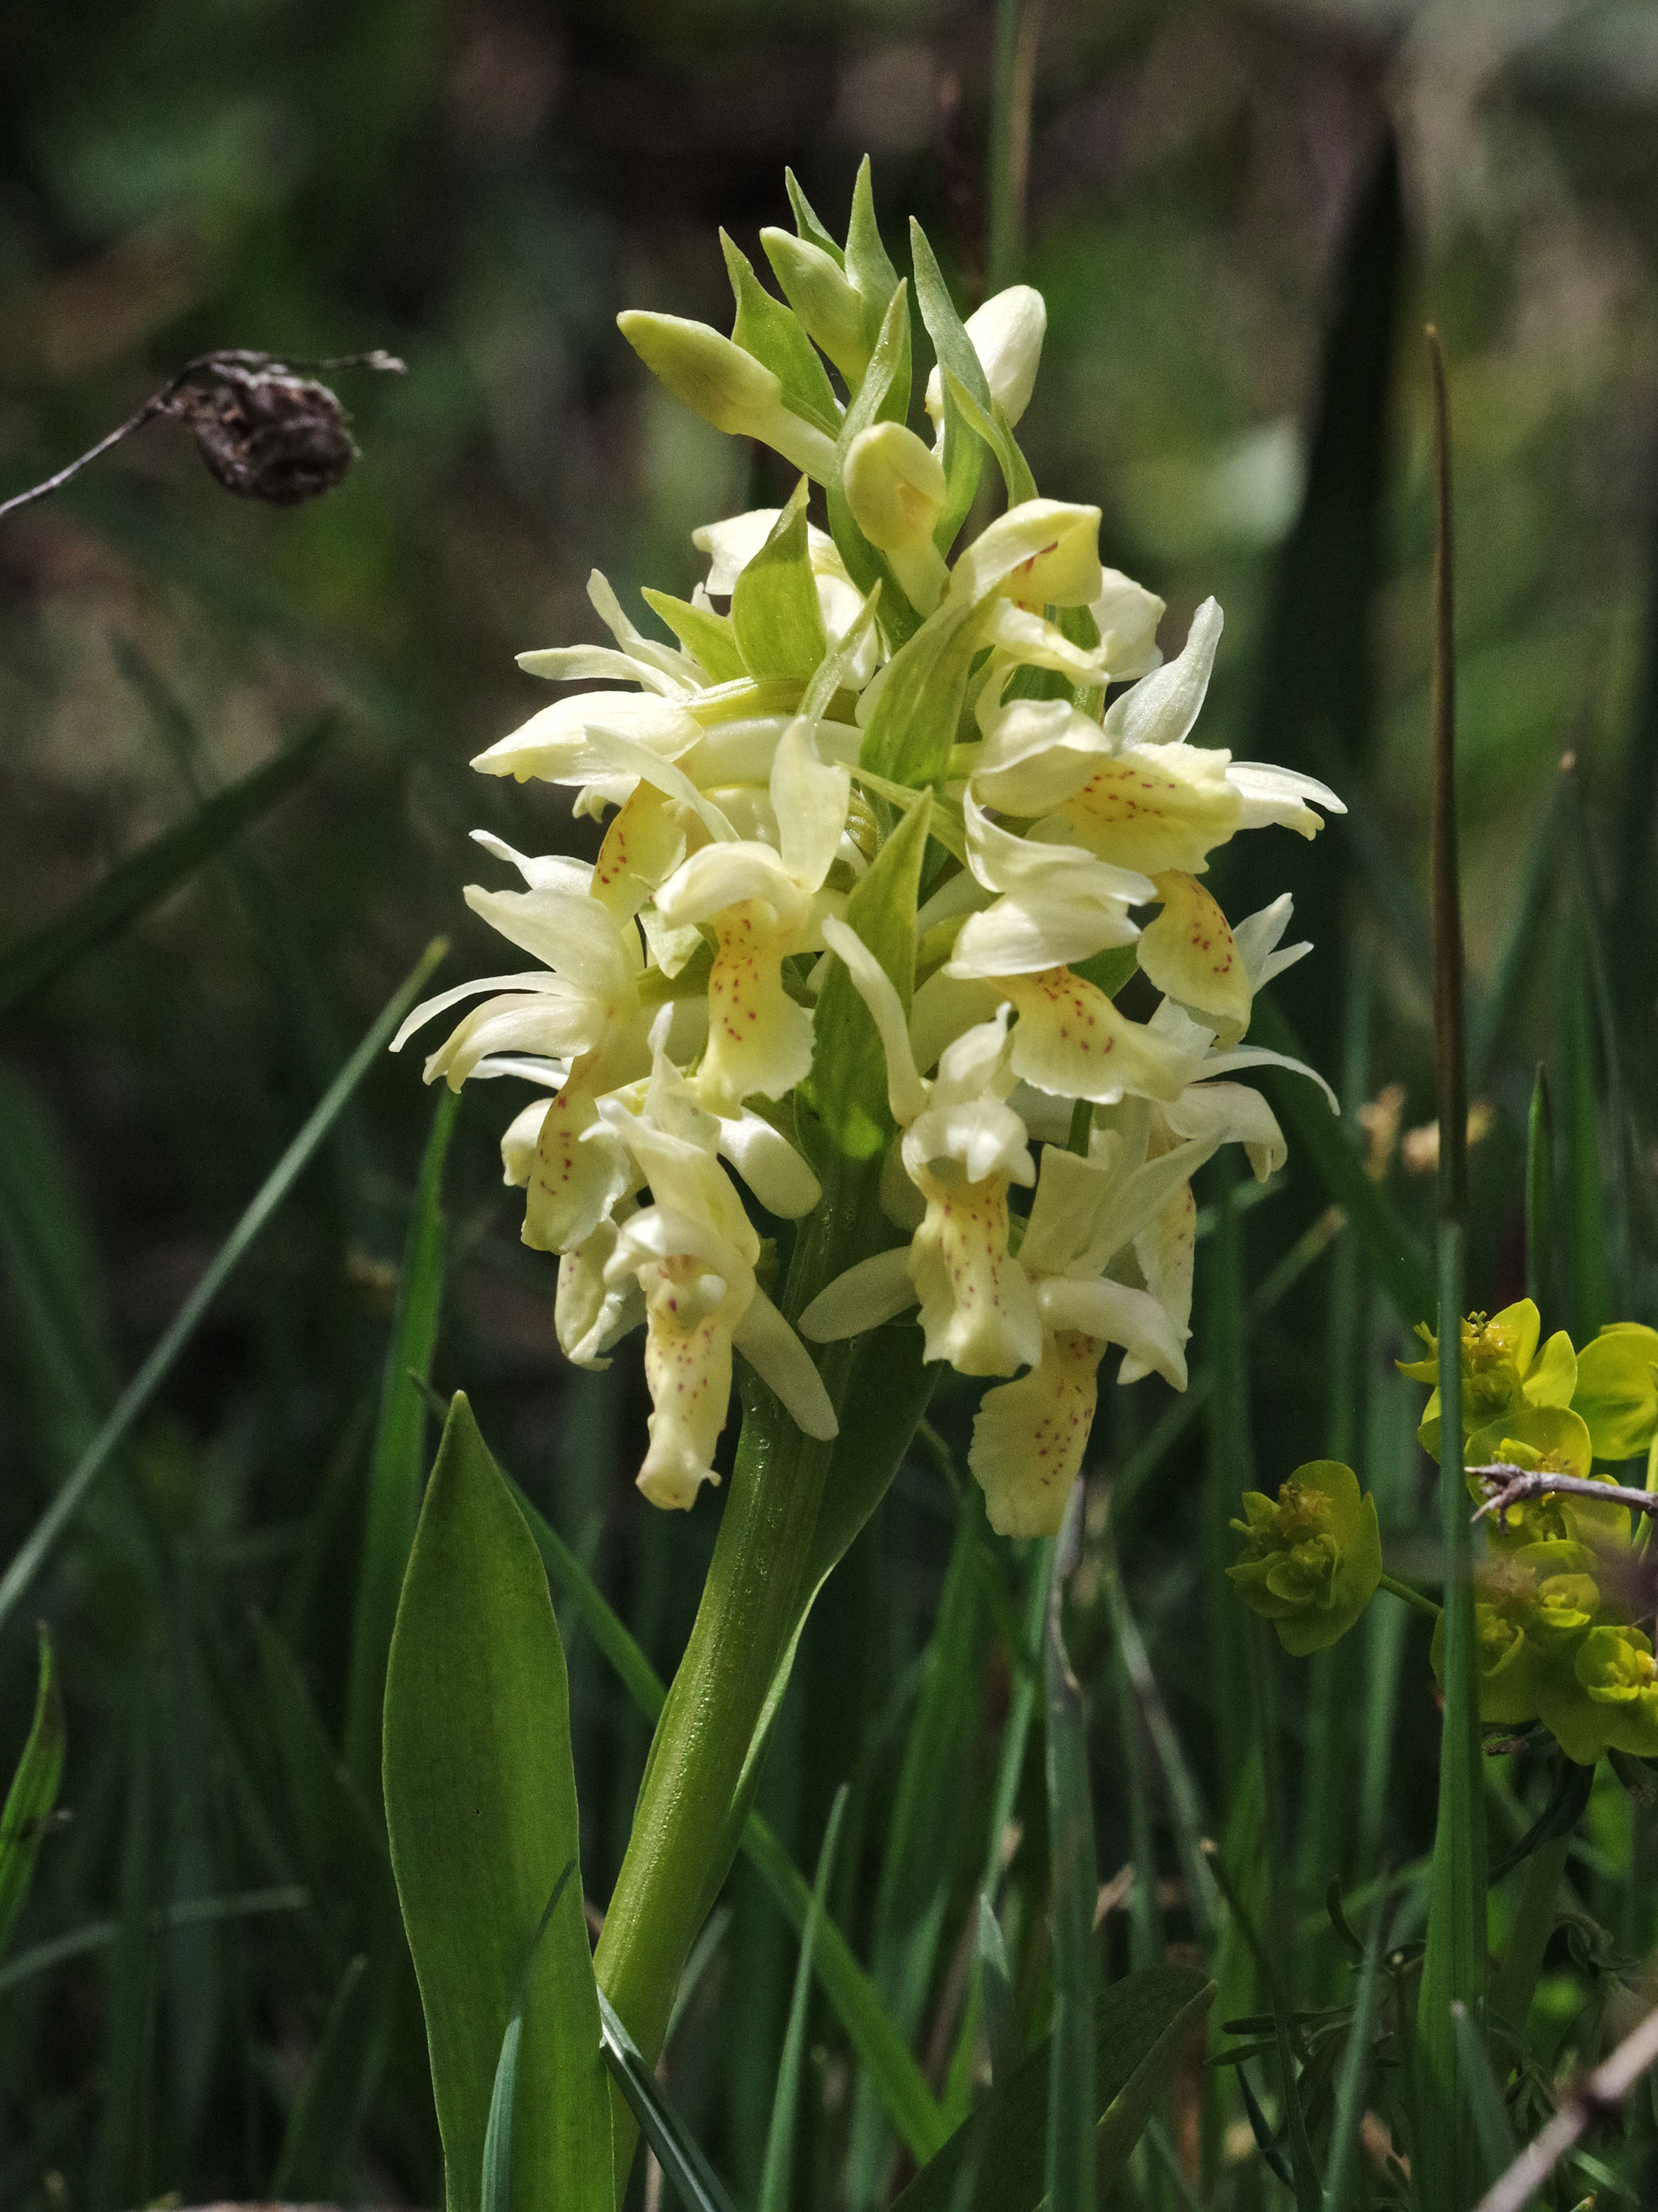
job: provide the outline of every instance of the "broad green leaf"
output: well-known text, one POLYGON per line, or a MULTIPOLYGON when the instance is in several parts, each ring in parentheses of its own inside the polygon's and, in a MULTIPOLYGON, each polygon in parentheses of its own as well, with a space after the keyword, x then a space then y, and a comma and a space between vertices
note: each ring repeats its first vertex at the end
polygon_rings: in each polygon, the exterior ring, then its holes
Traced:
MULTIPOLYGON (((978 1548, 985 1532, 982 1496, 976 1481, 964 1485, 959 1522, 886 1832, 870 1957, 872 1979, 902 2033, 915 2039, 935 1967, 960 1846, 963 1841, 954 1780, 969 1764, 979 1729, 985 1638, 978 1548)), ((873 2202, 889 2138, 870 2084, 859 2084, 847 2163, 847 2194, 853 2205, 873 2202)))
MULTIPOLYGON (((1050 2212, 1092 2212, 1096 2192, 1091 2139, 1096 2116, 1094 1996, 1098 1976, 1092 1929, 1098 1882, 1082 1698, 1061 1640, 1060 1617, 1063 1583, 1054 1577, 1043 1644, 1047 1735, 1046 1759, 1053 1952, 1053 2027, 1048 2102, 1047 2192, 1050 2212)), ((1061 1555, 1076 1544, 1081 1492, 1074 1489, 1060 1543, 1061 1555)))
POLYGON ((758 2212, 788 2212, 797 2117, 815 1946, 825 1917, 827 1892, 848 1791, 842 1783, 835 1797, 821 1845, 806 1923, 801 1936, 798 1963, 768 2136, 758 2212))
MULTIPOLYGON (((836 1146, 853 1158, 871 1158, 884 1149, 895 1130, 887 1101, 887 1073, 883 1048, 872 1017, 843 963, 832 959, 815 1012, 809 1098, 836 1146)), ((914 985, 915 923, 920 876, 933 808, 931 791, 921 792, 849 896, 845 920, 879 961, 908 1010, 914 985)))
POLYGON ((513 2175, 518 2072, 529 1978, 539 1945, 575 1869, 575 1860, 567 1862, 520 1966, 510 2014, 496 2068, 485 2135, 481 2187, 481 2212, 513 2212, 514 2203, 513 2175))
POLYGON ((428 1411, 422 1384, 429 1382, 440 1319, 445 1264, 441 1198, 444 1166, 461 1096, 445 1086, 440 1091, 423 1154, 400 1273, 397 1307, 384 1367, 379 1420, 369 1468, 364 1534, 359 1566, 348 1686, 344 1748, 346 1764, 371 1808, 380 1805, 381 1725, 386 1661, 401 1588, 416 1528, 426 1467, 428 1411))
MULTIPOLYGON (((479 2212, 484 2141, 494 2081, 521 1965, 564 1865, 580 1856, 564 1661, 543 1567, 531 1534, 480 1437, 465 1395, 456 1394, 422 1509, 394 1630, 387 1678, 385 1733, 385 1798, 392 1863, 422 1999, 444 2155, 447 2212, 479 2212)), ((531 1967, 520 2049, 513 2167, 515 2212, 611 2212, 610 2106, 600 2055, 598 1996, 581 1916, 555 1914, 531 1967)))
POLYGON ((27 1894, 38 1855, 56 1802, 64 1754, 64 1717, 50 1637, 41 1626, 37 1693, 32 1725, 0 1814, 0 1954, 3 1957, 27 1894))
POLYGON ((761 550, 738 575, 732 595, 731 618, 738 645, 748 672, 757 678, 783 678, 805 684, 822 662, 828 645, 809 555, 806 514, 807 481, 803 477, 761 550))
POLYGON ((384 2027, 382 2008, 367 1954, 358 1954, 349 1961, 340 1979, 320 2037, 289 2115, 271 2185, 272 2196, 285 2202, 333 2199, 349 2185, 348 2156, 367 2106, 379 2064, 384 2027))
POLYGON ((66 914, 0 952, 0 1015, 30 997, 161 899, 295 787, 313 767, 331 725, 325 719, 294 744, 201 806, 195 814, 118 865, 108 876, 66 914))
POLYGON ((634 2117, 685 2212, 736 2212, 730 2197, 606 1997, 599 1992, 604 2054, 634 2117))
MULTIPOLYGON (((1099 1990, 1094 2012, 1094 2106, 1101 2116, 1095 2131, 1095 2184, 1100 2200, 1106 2202, 1155 2106, 1169 2085, 1181 2051, 1212 2002, 1215 1986, 1195 1969, 1165 1966, 1130 1974, 1099 1990)), ((894 2202, 891 2212, 1034 2212, 1045 2193, 1051 2043, 1046 2039, 1022 2060, 1009 2079, 963 2124, 894 2202)))
MULTIPOLYGON (((884 2109, 913 2156, 925 2160, 937 2150, 950 2131, 921 2073, 835 1921, 823 1919, 814 1948, 814 1969, 864 2069, 875 2082, 884 2109)), ((513 1492, 550 1575, 576 1608, 641 1715, 654 1724, 665 1699, 665 1689, 627 1626, 618 1619, 576 1557, 519 1490, 513 1492)), ((803 1933, 811 1910, 811 1889, 771 1827, 759 1814, 748 1814, 740 1846, 797 1933, 803 1933)), ((837 1550, 834 1538, 826 1540, 821 1516, 817 1547, 805 1579, 814 1589, 865 1516, 859 1516, 837 1550)), ((861 1433, 854 1423, 843 1420, 841 1444, 856 1445, 861 1433)), ((897 1463, 895 1455, 878 1488, 884 1491, 897 1463)), ((841 1526, 855 1521, 848 1512, 841 1526)))
POLYGON ((880 583, 882 627, 895 645, 913 635, 920 620, 884 554, 869 541, 854 519, 844 489, 844 468, 852 443, 860 433, 882 419, 905 420, 911 383, 908 287, 902 285, 893 293, 875 339, 868 367, 842 420, 837 441, 836 465, 824 488, 830 533, 853 582, 866 595, 880 583))
POLYGON ((926 1363, 921 1330, 911 1322, 902 1322, 870 1332, 858 1343, 814 1533, 812 1548, 802 1581, 804 1602, 807 1604, 868 1520, 891 1483, 940 1376, 941 1363, 926 1363))
POLYGON ((714 684, 744 680, 749 673, 738 647, 730 617, 646 586, 641 592, 646 603, 659 616, 687 651, 692 653, 714 684))
POLYGON ((380 1055, 447 947, 440 939, 431 946, 377 1018, 270 1174, 130 1384, 124 1392, 0 1579, 0 1627, 15 1611, 98 1478, 155 1395, 220 1291, 323 1141, 350 1096, 380 1055))
POLYGON ((837 434, 842 413, 819 355, 790 308, 775 300, 760 283, 751 264, 722 228, 720 237, 737 307, 732 339, 778 376, 786 405, 833 437, 837 434))
POLYGON ((859 747, 862 766, 914 789, 943 781, 957 736, 971 662, 978 647, 977 607, 965 595, 947 599, 893 656, 887 668, 859 747))
MULTIPOLYGON (((1307 1079, 1277 1067, 1265 1066, 1251 1073, 1280 1119, 1289 1127, 1330 1199, 1343 1208, 1379 1282, 1408 1328, 1433 1319, 1436 1305, 1432 1282, 1414 1242, 1379 1186, 1369 1176, 1321 1091, 1307 1079)), ((1306 1057, 1299 1040, 1274 1004, 1262 993, 1254 1001, 1249 1041, 1295 1058, 1306 1057)))

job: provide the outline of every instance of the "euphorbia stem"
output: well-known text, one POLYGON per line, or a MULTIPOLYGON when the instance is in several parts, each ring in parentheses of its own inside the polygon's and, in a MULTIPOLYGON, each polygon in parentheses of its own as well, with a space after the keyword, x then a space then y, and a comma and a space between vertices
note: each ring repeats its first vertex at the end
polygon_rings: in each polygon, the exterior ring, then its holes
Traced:
MULTIPOLYGON (((811 1549, 833 1446, 805 1437, 771 1395, 758 1391, 746 1415, 717 1541, 694 1627, 657 1728, 626 1853, 594 1957, 598 1980, 647 2060, 659 2056, 684 1960, 733 1857, 741 1826, 732 1816, 757 1726, 799 1617, 800 1583, 811 1549)), ((799 1234, 783 1305, 793 1320, 822 1285, 862 1253, 878 1227, 875 1166, 832 1160, 824 1176, 824 1200, 799 1234)), ((635 2129, 619 2094, 612 2102, 618 2197, 631 2160, 635 2129)), ((838 1411, 854 1349, 850 1343, 826 1347, 820 1366, 838 1411)))

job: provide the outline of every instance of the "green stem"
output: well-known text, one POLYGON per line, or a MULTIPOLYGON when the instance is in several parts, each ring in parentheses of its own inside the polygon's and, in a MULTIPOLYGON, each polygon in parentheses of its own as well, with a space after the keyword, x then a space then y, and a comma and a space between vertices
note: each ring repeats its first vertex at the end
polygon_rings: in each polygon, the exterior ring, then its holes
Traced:
POLYGON ((1527 1863, 1525 1879, 1502 1966, 1491 1990, 1491 2009, 1503 2016, 1524 2043, 1526 2028, 1548 1942, 1555 1924, 1557 1899, 1571 1841, 1570 1834, 1557 1837, 1539 1846, 1527 1863))
POLYGON ((1413 1587, 1384 1572, 1381 1577, 1378 1586, 1436 1623, 1442 1617, 1442 1607, 1413 1587))
MULTIPOLYGON (((769 1391, 746 1390, 744 1425, 721 1526, 691 1636, 656 1730, 628 1846, 594 1958, 599 1983, 649 2063, 659 2056, 684 1960, 733 1858, 742 1824, 734 1815, 776 1680, 797 1633, 831 1445, 804 1437, 769 1391)), ((878 1224, 873 1169, 834 1158, 823 1164, 824 1199, 799 1233, 783 1305, 792 1319, 824 1283, 863 1252, 878 1224)), ((819 1364, 832 1401, 840 1408, 854 1350, 850 1343, 826 1347, 819 1364)), ((618 2194, 625 2184, 636 2136, 631 2115, 617 2096, 612 2104, 618 2194)))

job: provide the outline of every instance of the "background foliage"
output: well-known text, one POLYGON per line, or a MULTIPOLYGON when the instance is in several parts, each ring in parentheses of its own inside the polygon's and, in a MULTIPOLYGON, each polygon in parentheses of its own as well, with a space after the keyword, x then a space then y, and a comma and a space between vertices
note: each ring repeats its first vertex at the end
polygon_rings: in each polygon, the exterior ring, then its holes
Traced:
MULTIPOLYGON (((185 356, 224 343, 303 356, 386 344, 409 374, 344 382, 364 458, 339 493, 290 513, 237 507, 163 425, 55 504, 0 526, 0 960, 214 793, 327 718, 315 768, 257 825, 133 925, 0 1012, 0 1547, 8 1555, 78 1455, 396 981, 437 930, 455 939, 448 980, 489 964, 457 888, 486 824, 530 850, 584 849, 557 797, 471 777, 465 762, 545 696, 512 655, 595 632, 584 586, 689 590, 689 530, 786 489, 637 371, 612 323, 629 303, 724 320, 723 222, 744 247, 775 220, 786 161, 826 212, 844 205, 859 154, 895 240, 913 210, 945 252, 964 305, 984 284, 989 9, 298 1, 0 10, 0 489, 21 486, 106 428, 185 356)), ((1522 1288, 1523 1133, 1533 1061, 1548 1060, 1560 1136, 1558 1264, 1544 1303, 1579 1338, 1613 1316, 1653 1320, 1653 832, 1658 807, 1658 31, 1639 5, 1049 5, 1040 23, 1026 272, 1047 293, 1051 331, 1023 434, 1042 488, 1104 509, 1103 551, 1171 604, 1166 646, 1212 589, 1228 617, 1206 740, 1312 770, 1354 811, 1310 850, 1274 849, 1320 950, 1278 995, 1351 1110, 1346 1133, 1425 1249, 1431 1188, 1388 1128, 1431 1116, 1424 889, 1428 515, 1426 392, 1418 331, 1429 314, 1452 365, 1461 583, 1462 798, 1477 1091, 1493 1110, 1474 1158, 1473 1302, 1496 1309, 1522 1288)), ((432 2203, 437 2192, 429 2094, 408 1990, 353 2032, 360 1956, 400 1974, 372 1759, 343 1777, 386 1346, 433 1102, 406 1060, 379 1066, 216 1306, 0 1644, 0 1763, 9 1769, 34 1696, 32 1613, 57 1640, 68 1741, 63 1804, 0 1977, 0 2202, 35 2209, 258 2193, 432 2203), (331 2105, 318 2052, 373 2045, 331 2105)), ((1418 1863, 1431 1832, 1436 1729, 1424 1624, 1382 1601, 1357 1635, 1308 1669, 1243 1664, 1246 1629, 1217 1584, 1238 1491, 1322 1452, 1354 1460, 1381 1499, 1397 1556, 1435 1571, 1416 1394, 1391 1375, 1404 1326, 1303 1140, 1260 1207, 1212 1191, 1199 1270, 1199 1361, 1182 1402, 1151 1380, 1107 1395, 1068 1620, 1089 1723, 1108 1960, 1203 1957, 1219 1972, 1218 2023, 1260 2012, 1266 1996, 1196 1850, 1199 1835, 1302 1942, 1289 1972, 1303 2004, 1350 2002, 1353 1979, 1321 1901, 1418 1863)), ((830 1878, 830 1915, 868 1966, 936 2094, 965 2106, 975 2039, 958 2038, 987 1849, 1005 1859, 1005 1922, 1017 2017, 1045 2020, 1048 1864, 1039 1730, 999 1838, 987 1831, 1010 1709, 1023 1563, 962 1516, 954 1449, 973 1398, 947 1377, 934 1440, 908 1466, 812 1617, 761 1793, 761 1809, 810 1871, 835 1791, 851 1786, 830 1878)), ((689 1626, 719 1509, 652 1513, 633 1492, 643 1388, 625 1356, 607 1376, 571 1375, 552 1341, 550 1267, 518 1243, 491 1100, 469 1097, 446 1164, 446 1273, 434 1372, 668 1675, 689 1626)), ((760 2193, 797 1936, 745 1863, 711 1927, 666 2077, 708 2151, 751 2203, 760 2193)), ((1652 1814, 1601 1774, 1570 1879, 1578 1918, 1552 1940, 1533 2025, 1539 2050, 1570 2057, 1625 2024, 1653 1929, 1652 1814)), ((803 2197, 878 2202, 906 2169, 821 1997, 811 2013, 794 2159, 803 2197)), ((1131 2185, 1148 2203, 1282 2199, 1227 2072, 1181 2072, 1131 2185)), ((568 1656, 585 1884, 607 1895, 649 1730, 592 1638, 560 1604, 568 1656)), ((1551 1778, 1530 1753, 1485 1762, 1494 1853, 1529 1823, 1551 1778)), ((1420 1931, 1408 1879, 1388 1905, 1394 1943, 1420 1931)), ((1248 910, 1242 861, 1217 866, 1223 901, 1248 910)))

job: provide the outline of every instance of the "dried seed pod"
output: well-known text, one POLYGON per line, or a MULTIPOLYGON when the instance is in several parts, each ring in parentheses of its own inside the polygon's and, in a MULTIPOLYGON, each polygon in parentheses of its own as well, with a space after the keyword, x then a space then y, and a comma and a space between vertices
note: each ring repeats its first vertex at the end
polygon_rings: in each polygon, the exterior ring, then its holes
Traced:
POLYGON ((332 489, 343 480, 357 454, 342 404, 327 386, 255 356, 246 362, 220 355, 211 362, 211 384, 185 386, 172 402, 172 409, 190 428, 204 464, 218 483, 234 494, 279 506, 295 505, 332 489))

